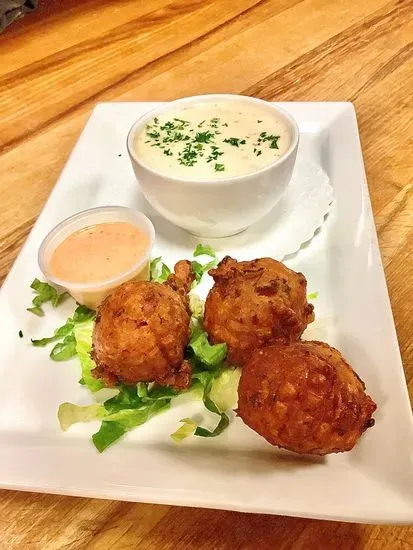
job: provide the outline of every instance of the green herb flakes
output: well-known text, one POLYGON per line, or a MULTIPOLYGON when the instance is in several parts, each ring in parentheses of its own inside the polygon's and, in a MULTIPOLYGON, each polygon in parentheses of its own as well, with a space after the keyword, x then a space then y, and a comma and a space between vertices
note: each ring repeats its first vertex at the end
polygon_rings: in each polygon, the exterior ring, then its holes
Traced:
POLYGON ((231 138, 223 139, 224 143, 227 143, 238 148, 241 143, 241 145, 246 144, 246 140, 244 139, 237 138, 233 137, 229 137, 231 138))

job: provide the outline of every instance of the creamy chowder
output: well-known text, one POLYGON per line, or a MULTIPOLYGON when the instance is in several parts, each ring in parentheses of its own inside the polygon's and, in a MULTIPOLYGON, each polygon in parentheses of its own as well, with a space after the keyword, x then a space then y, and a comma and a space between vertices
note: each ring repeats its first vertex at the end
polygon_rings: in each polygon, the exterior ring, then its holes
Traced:
POLYGON ((283 156, 291 144, 291 136, 286 124, 276 113, 249 102, 235 101, 223 101, 221 102, 205 102, 183 105, 172 109, 152 118, 137 135, 134 146, 137 156, 148 166, 169 176, 199 179, 220 179, 248 174, 261 169, 283 156))

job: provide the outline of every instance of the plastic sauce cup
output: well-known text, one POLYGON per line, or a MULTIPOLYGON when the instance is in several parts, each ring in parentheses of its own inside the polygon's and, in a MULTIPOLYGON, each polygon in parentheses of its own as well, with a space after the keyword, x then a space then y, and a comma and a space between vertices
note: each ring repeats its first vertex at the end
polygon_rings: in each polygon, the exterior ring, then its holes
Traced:
POLYGON ((110 294, 113 289, 125 282, 135 280, 149 280, 150 259, 155 237, 155 231, 151 221, 143 214, 126 207, 114 206, 107 206, 90 209, 78 213, 61 222, 46 236, 39 249, 38 258, 39 266, 45 277, 53 284, 69 292, 77 302, 92 309, 96 309, 106 296, 110 294), (49 269, 51 257, 59 244, 76 231, 105 222, 127 222, 137 227, 148 236, 148 246, 143 256, 129 269, 111 278, 87 283, 82 283, 59 279, 52 274, 49 269))

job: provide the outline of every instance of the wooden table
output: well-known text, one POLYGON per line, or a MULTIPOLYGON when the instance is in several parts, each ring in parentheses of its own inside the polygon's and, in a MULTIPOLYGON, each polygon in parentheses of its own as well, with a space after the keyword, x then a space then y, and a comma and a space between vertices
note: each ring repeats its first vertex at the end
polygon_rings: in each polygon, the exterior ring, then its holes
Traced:
MULTIPOLYGON (((413 4, 411 0, 336 0, 148 0, 144 2, 133 0, 41 0, 38 11, 13 25, 0 38, 0 280, 4 279, 49 194, 95 102, 115 100, 163 100, 185 95, 213 92, 243 93, 271 100, 346 100, 354 102, 357 110, 367 175, 406 375, 412 390, 413 360, 412 318, 413 292, 413 4)), ((405 549, 413 547, 413 529, 406 527, 370 526, 267 516, 2 491, 0 495, 0 548, 39 549, 74 548, 227 549, 252 548, 287 549, 405 549)))

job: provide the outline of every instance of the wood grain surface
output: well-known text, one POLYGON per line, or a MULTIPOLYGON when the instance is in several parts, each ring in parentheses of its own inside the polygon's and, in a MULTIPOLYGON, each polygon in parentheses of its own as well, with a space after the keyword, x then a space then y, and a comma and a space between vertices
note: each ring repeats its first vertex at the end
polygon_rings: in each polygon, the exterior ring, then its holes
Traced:
MULTIPOLYGON (((197 93, 232 92, 253 95, 270 100, 349 100, 356 104, 368 181, 407 380, 412 397, 413 361, 412 315, 413 295, 413 6, 412 0, 234 0, 88 0, 40 0, 38 10, 10 27, 0 38, 0 282, 4 279, 47 198, 95 102, 113 100, 164 100, 197 93)), ((413 548, 413 527, 371 526, 175 507, 136 504, 4 491, 0 493, 0 549, 109 549, 113 548, 168 549, 372 549, 413 548)))

